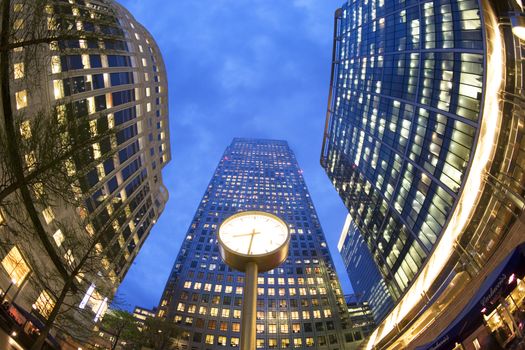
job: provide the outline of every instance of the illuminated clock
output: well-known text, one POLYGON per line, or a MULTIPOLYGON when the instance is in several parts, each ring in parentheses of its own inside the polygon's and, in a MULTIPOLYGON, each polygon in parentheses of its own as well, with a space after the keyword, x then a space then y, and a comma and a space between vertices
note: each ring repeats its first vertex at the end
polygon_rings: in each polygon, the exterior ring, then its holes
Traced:
POLYGON ((290 236, 288 227, 284 221, 272 214, 259 211, 247 211, 235 214, 226 219, 221 225, 218 232, 218 236, 221 255, 224 261, 229 265, 241 271, 244 271, 244 265, 248 262, 255 262, 258 266, 259 272, 267 271, 276 267, 287 258, 290 236))

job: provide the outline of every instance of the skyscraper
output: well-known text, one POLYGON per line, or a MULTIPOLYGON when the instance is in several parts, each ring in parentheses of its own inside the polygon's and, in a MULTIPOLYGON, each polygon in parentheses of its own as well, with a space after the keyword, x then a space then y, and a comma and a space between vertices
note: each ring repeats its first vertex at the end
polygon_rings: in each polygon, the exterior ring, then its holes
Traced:
POLYGON ((285 141, 235 138, 224 153, 199 205, 165 287, 159 306, 159 316, 171 319, 185 330, 185 337, 194 349, 218 349, 224 346, 239 346, 241 310, 243 287, 243 274, 230 269, 221 261, 217 244, 217 228, 224 219, 239 211, 252 210, 266 211, 279 216, 289 225, 291 234, 289 257, 281 267, 259 275, 257 309, 257 348, 263 349, 280 348, 310 348, 353 349, 362 338, 360 331, 353 330, 349 321, 345 302, 324 235, 299 166, 292 151, 285 141))
POLYGON ((349 215, 348 215, 339 240, 338 249, 341 254, 348 275, 352 284, 354 292, 358 297, 361 302, 365 302, 369 305, 375 324, 379 324, 394 306, 394 301, 390 294, 385 282, 379 271, 363 238, 349 215))
POLYGON ((75 277, 73 290, 82 291, 66 301, 95 321, 99 319, 163 209, 169 195, 163 184, 161 171, 170 159, 166 72, 160 51, 148 31, 137 22, 130 13, 115 1, 103 0, 47 1, 6 1, 9 12, 2 11, 3 21, 9 18, 8 42, 12 49, 2 43, 2 55, 10 60, 5 72, 9 74, 9 83, 1 92, 12 97, 2 105, 0 130, 8 147, 2 150, 2 181, 17 172, 11 169, 22 169, 13 182, 16 189, 27 196, 18 197, 17 191, 6 193, 9 183, 2 183, 0 222, 4 243, 0 249, 0 287, 6 299, 29 311, 33 306, 43 319, 49 317, 67 279, 75 277), (17 223, 17 215, 27 215, 27 230, 17 223), (74 188, 75 198, 64 195, 69 185, 74 188), (47 133, 56 133, 56 138, 48 141, 45 137, 47 133), (62 174, 64 183, 56 184, 57 173, 62 174), (47 130, 42 130, 42 120, 47 120, 47 130), (9 131, 15 138, 9 138, 9 131))
POLYGON ((438 336, 438 329, 454 318, 450 313, 458 312, 495 265, 523 239, 515 236, 517 220, 523 209, 522 151, 518 147, 522 139, 523 109, 523 43, 519 39, 523 25, 523 7, 519 1, 417 0, 399 2, 373 0, 369 1, 348 1, 336 12, 332 77, 321 163, 340 195, 374 259, 396 305, 369 340, 369 348, 396 344, 402 348, 415 341, 438 336))

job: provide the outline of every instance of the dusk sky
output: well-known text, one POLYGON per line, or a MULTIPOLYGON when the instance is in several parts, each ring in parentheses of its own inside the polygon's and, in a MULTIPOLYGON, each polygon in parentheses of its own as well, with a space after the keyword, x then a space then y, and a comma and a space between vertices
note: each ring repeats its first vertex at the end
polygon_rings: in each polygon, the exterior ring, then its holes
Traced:
POLYGON ((223 152, 235 136, 287 140, 297 157, 325 233, 345 293, 351 293, 351 287, 336 246, 347 212, 319 163, 330 76, 334 13, 344 0, 119 0, 149 31, 160 47, 168 73, 169 99, 169 115, 172 159, 163 172, 163 180, 170 193, 170 199, 163 214, 154 227, 118 291, 118 298, 127 309, 138 305, 149 308, 157 305, 169 274, 194 213, 223 152))

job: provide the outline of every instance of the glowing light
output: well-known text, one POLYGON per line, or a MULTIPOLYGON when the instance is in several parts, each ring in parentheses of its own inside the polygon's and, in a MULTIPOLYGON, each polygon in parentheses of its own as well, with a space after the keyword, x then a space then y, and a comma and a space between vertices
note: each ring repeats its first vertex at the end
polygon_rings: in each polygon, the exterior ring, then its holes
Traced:
POLYGON ((510 17, 512 26, 512 31, 515 36, 522 40, 525 40, 525 16, 521 14, 520 14, 515 15, 510 17))
POLYGON ((512 284, 516 279, 516 278, 515 274, 513 274, 509 277, 508 284, 512 284))
MULTIPOLYGON (((371 349, 394 329, 421 300, 451 257, 454 251, 454 243, 463 231, 473 213, 484 187, 484 175, 493 157, 495 151, 498 131, 501 118, 499 94, 503 80, 503 46, 497 20, 493 13, 486 12, 488 23, 492 22, 492 26, 487 26, 487 41, 491 43, 488 47, 486 67, 490 67, 486 72, 485 98, 483 109, 483 116, 480 126, 479 136, 468 177, 465 182, 465 186, 454 212, 452 213, 450 221, 433 253, 419 275, 405 295, 382 323, 369 338, 366 348, 371 349)), ((411 341, 412 337, 405 337, 407 343, 411 341)))

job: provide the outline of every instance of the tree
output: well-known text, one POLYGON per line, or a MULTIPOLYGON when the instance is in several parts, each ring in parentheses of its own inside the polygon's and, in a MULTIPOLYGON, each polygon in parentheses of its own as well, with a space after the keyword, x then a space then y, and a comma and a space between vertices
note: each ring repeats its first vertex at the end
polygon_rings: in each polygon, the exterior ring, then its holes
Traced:
POLYGON ((141 333, 136 319, 128 311, 115 309, 108 312, 105 316, 100 328, 113 336, 111 344, 111 350, 115 350, 119 342, 125 342, 127 347, 133 347, 140 343, 141 333))
POLYGON ((176 324, 168 320, 161 318, 149 318, 145 320, 144 326, 142 331, 143 335, 142 339, 144 341, 143 345, 158 350, 175 349, 176 343, 177 343, 188 335, 180 329, 176 324))
MULTIPOLYGON (((46 313, 45 326, 32 349, 40 349, 51 329, 73 321, 68 327, 81 323, 82 313, 78 305, 79 299, 96 281, 98 289, 116 276, 107 267, 107 256, 103 243, 107 243, 112 232, 111 222, 98 222, 98 230, 91 229, 94 218, 89 216, 83 204, 83 199, 94 194, 82 182, 88 172, 93 170, 99 161, 113 156, 112 149, 94 158, 93 144, 110 143, 115 131, 102 123, 90 121, 71 104, 50 105, 47 101, 41 101, 40 105, 30 109, 25 107, 25 98, 48 83, 47 70, 53 57, 59 57, 61 51, 66 52, 70 39, 75 41, 115 37, 111 34, 94 33, 78 29, 73 15, 69 16, 63 10, 68 4, 60 1, 44 0, 1 0, 0 7, 1 30, 0 35, 0 95, 1 101, 0 138, 0 214, 5 218, 0 224, 7 228, 9 235, 3 236, 5 248, 15 244, 40 249, 46 253, 44 258, 38 255, 27 257, 32 268, 30 281, 46 290, 53 306, 46 313), (61 244, 56 244, 57 240, 42 221, 41 210, 52 212, 53 208, 65 209, 62 216, 54 218, 54 227, 61 231, 61 244), (24 89, 13 94, 12 89, 16 85, 24 89), (72 246, 76 248, 74 257, 68 252, 72 246)), ((97 23, 109 23, 111 19, 98 14, 97 23)), ((123 208, 115 204, 115 216, 122 212, 123 208)), ((100 201, 107 202, 102 193, 100 201)), ((79 15, 89 16, 87 12, 79 15)))

